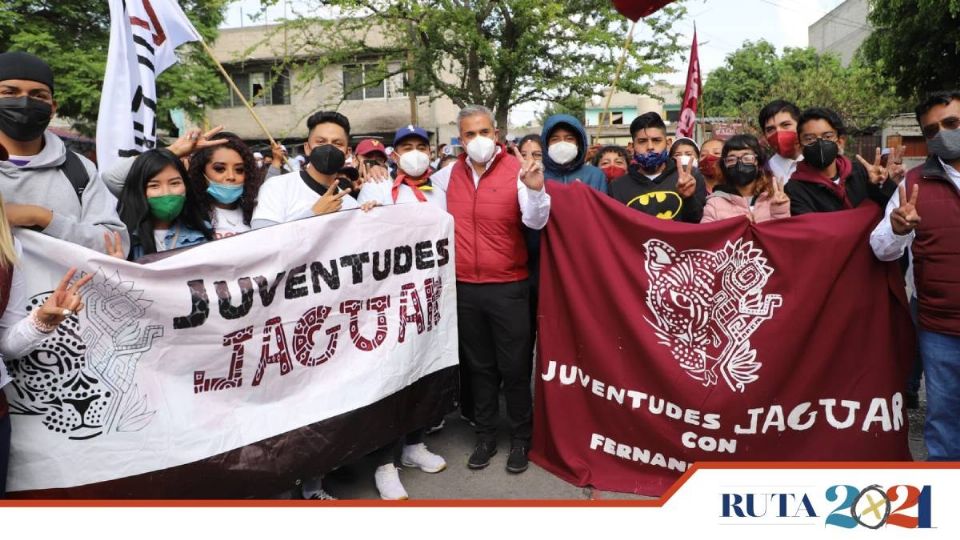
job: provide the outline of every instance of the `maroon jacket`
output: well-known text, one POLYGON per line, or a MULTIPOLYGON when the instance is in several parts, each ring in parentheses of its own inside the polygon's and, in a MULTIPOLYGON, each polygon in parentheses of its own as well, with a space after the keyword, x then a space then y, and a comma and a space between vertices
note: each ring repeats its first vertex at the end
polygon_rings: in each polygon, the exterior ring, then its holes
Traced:
POLYGON ((925 164, 909 171, 906 178, 906 192, 911 193, 915 184, 921 186, 917 204, 917 211, 922 220, 916 229, 911 249, 913 256, 914 272, 919 303, 919 320, 921 327, 927 330, 956 336, 960 336, 960 195, 936 157, 929 157, 925 164))

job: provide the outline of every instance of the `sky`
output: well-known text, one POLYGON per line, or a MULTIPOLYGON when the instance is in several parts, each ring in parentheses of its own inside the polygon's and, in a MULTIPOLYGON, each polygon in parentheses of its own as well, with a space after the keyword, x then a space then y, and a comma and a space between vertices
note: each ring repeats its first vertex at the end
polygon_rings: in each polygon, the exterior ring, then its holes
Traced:
MULTIPOLYGON (((808 43, 808 27, 844 0, 686 0, 688 15, 674 27, 681 34, 680 43, 691 44, 695 22, 700 43, 699 52, 701 71, 706 74, 722 65, 725 57, 737 49, 744 41, 765 39, 780 49, 787 47, 805 47, 808 43)), ((225 27, 265 23, 264 19, 254 22, 249 19, 251 15, 259 11, 260 0, 236 0, 228 9, 225 27)), ((515 108, 511 115, 511 124, 524 124, 543 108, 543 103, 529 103, 515 108)), ((663 78, 668 82, 675 84, 684 84, 687 70, 687 55, 674 61, 675 74, 663 78)), ((266 20, 271 22, 283 17, 284 9, 282 1, 267 11, 266 20)), ((288 0, 290 6, 296 6, 301 0, 288 0)))

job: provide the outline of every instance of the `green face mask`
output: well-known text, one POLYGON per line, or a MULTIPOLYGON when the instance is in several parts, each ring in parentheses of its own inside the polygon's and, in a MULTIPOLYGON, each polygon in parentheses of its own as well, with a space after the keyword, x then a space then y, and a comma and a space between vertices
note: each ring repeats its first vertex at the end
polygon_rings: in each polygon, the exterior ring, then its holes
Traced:
POLYGON ((172 221, 179 216, 185 203, 186 195, 164 195, 146 199, 150 208, 152 216, 157 219, 163 221, 168 222, 172 221))

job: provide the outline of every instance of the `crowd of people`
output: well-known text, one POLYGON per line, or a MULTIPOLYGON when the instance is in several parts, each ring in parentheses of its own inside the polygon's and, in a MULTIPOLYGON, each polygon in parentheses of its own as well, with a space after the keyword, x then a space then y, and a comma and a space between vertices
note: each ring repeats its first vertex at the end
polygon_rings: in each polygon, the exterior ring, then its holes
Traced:
MULTIPOLYGON (((960 417, 952 413, 960 403, 960 264, 960 154, 960 92, 936 93, 918 105, 915 115, 928 144, 925 164, 906 172, 901 148, 851 160, 845 154, 847 133, 840 113, 824 108, 801 109, 786 101, 773 101, 759 113, 760 138, 749 133, 697 142, 689 138, 672 138, 662 117, 651 111, 632 120, 629 146, 592 146, 581 122, 569 115, 555 115, 545 120, 542 132, 506 144, 490 110, 481 106, 465 106, 457 117, 461 152, 433 145, 427 131, 415 125, 398 128, 389 147, 371 138, 352 146, 350 121, 337 111, 319 111, 308 118, 302 156, 293 159, 277 144, 266 155, 253 151, 242 139, 220 128, 188 131, 167 147, 124 158, 102 171, 72 151, 47 127, 57 108, 53 71, 42 59, 24 52, 0 54, 0 268, 0 354, 11 359, 31 351, 64 320, 83 309, 81 289, 90 276, 75 281, 71 270, 43 306, 28 316, 23 312, 24 284, 15 264, 22 251, 10 228, 28 228, 130 261, 146 261, 157 254, 299 219, 353 209, 374 213, 377 206, 426 203, 447 211, 454 218, 461 382, 460 413, 477 428, 475 446, 466 466, 483 470, 496 452, 501 390, 511 442, 506 467, 513 474, 527 470, 532 428, 531 377, 539 269, 539 232, 549 223, 551 202, 546 182, 580 182, 626 206, 660 219, 697 223, 746 218, 756 223, 811 213, 840 211, 872 203, 886 210, 868 242, 882 261, 904 260, 914 283, 919 342, 928 400, 925 434, 930 460, 960 459, 960 417)), ((418 430, 377 451, 376 485, 383 499, 407 499, 396 464, 438 473, 448 464, 423 444, 424 431, 418 430)), ((6 400, 0 391, 0 496, 4 491, 11 427, 6 400)), ((327 498, 319 478, 302 484, 305 498, 327 498)), ((915 405, 919 378, 904 383, 915 405)), ((10 379, 0 362, 0 389, 10 379)))

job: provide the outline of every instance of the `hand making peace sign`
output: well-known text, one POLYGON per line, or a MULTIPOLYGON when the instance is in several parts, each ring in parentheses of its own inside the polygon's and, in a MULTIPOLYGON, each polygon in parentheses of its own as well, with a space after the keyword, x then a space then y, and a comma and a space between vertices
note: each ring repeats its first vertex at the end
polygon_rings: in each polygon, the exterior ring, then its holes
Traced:
POLYGON ((772 195, 771 204, 776 205, 790 204, 790 199, 785 192, 785 182, 780 177, 775 177, 771 184, 772 195))
POLYGON ((918 199, 919 185, 914 185, 909 200, 906 198, 906 190, 904 185, 900 185, 898 189, 899 193, 899 200, 900 204, 898 208, 894 209, 890 216, 892 228, 895 234, 902 236, 908 234, 915 229, 921 220, 916 208, 916 204, 918 199))
POLYGON ((678 177, 676 186, 677 192, 681 198, 688 198, 694 195, 696 187, 696 180, 692 173, 693 164, 691 159, 686 166, 683 164, 680 156, 675 157, 677 168, 678 177))
POLYGON ((544 186, 544 174, 542 162, 532 158, 524 160, 517 147, 513 145, 512 150, 515 157, 520 161, 521 165, 519 179, 526 187, 534 191, 541 191, 544 186))
POLYGON ((57 287, 44 303, 38 308, 37 319, 43 326, 54 327, 60 324, 69 317, 81 311, 84 306, 79 290, 93 278, 93 274, 88 274, 68 286, 76 272, 76 268, 71 268, 61 280, 57 287))
POLYGON ((314 215, 320 215, 337 212, 342 208, 342 198, 352 192, 350 188, 343 190, 339 190, 337 184, 333 183, 327 190, 317 201, 312 208, 314 215))

